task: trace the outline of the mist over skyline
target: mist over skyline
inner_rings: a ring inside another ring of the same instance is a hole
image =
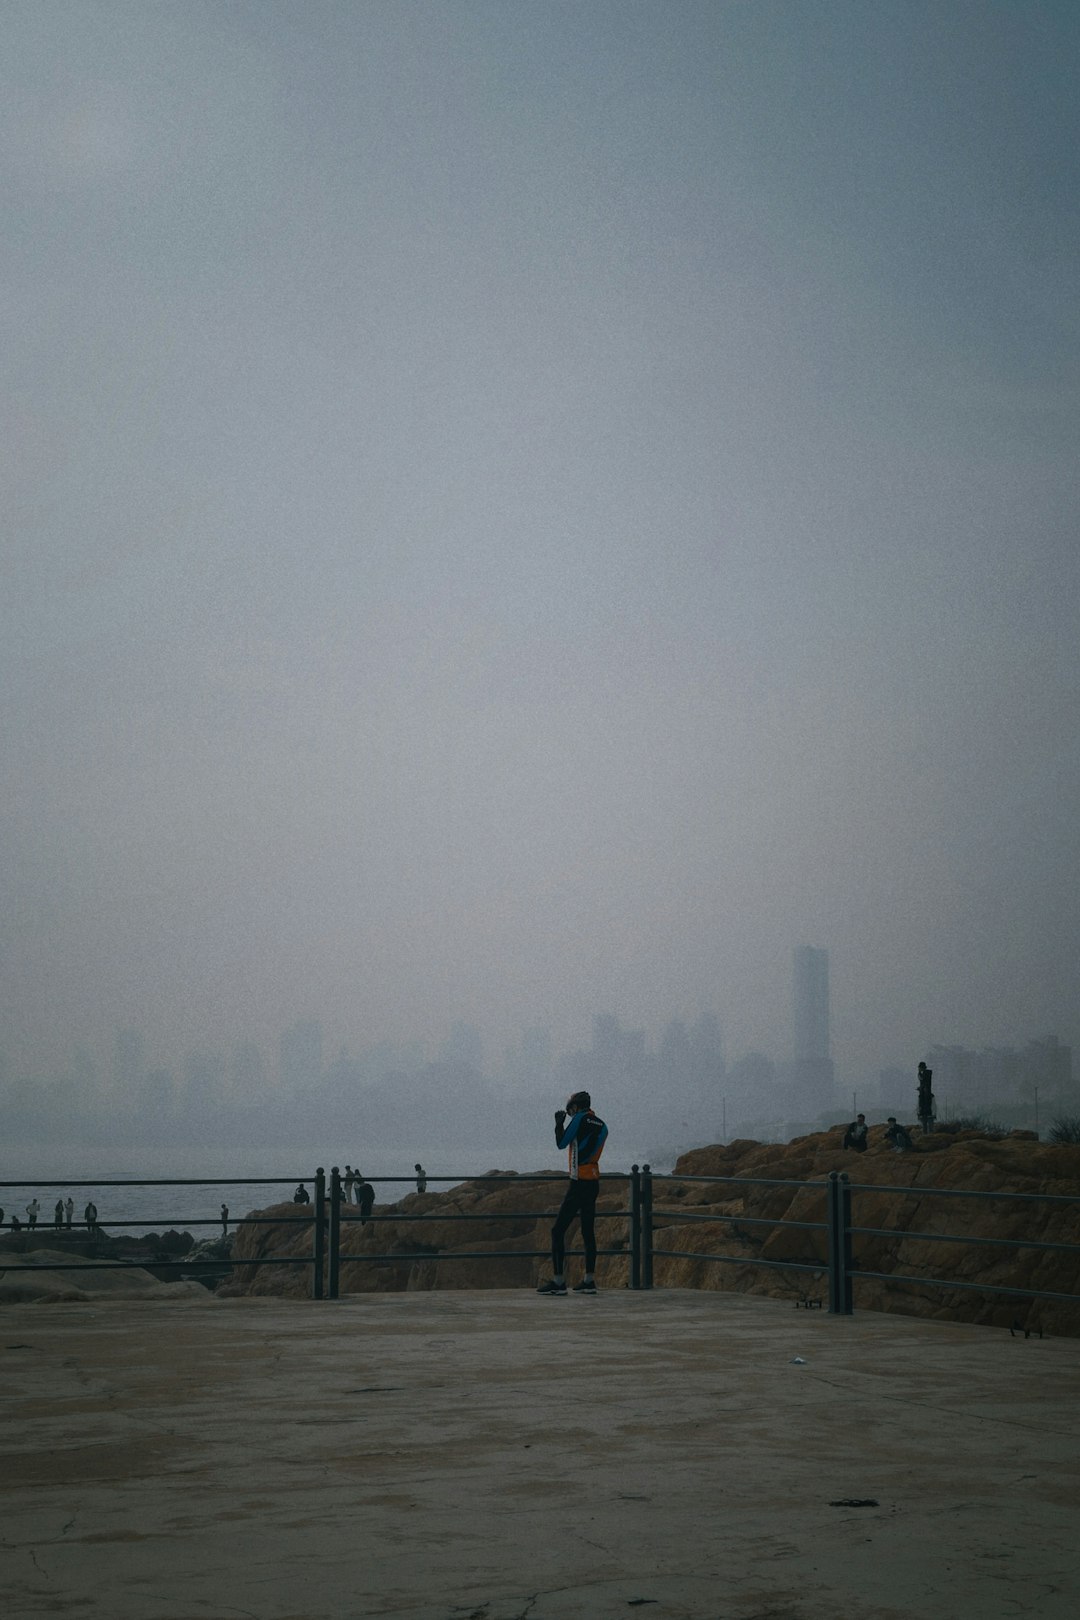
[[[652,1032],[714,1012],[728,1052],[790,1057],[792,947],[806,940],[829,951],[833,1055],[840,1084],[949,1044],[1018,1046],[1052,1032],[1080,1047],[1080,554],[1077,531],[1080,12],[1071,4],[614,3],[292,4],[42,4],[7,7],[0,104],[4,199],[2,404],[0,1045],[12,1081],[69,1075],[79,1046],[107,1055],[120,1028],[140,1030],[152,1065],[253,1042],[267,1054],[296,1019],[319,1021],[328,1053],[413,1041],[435,1053],[456,1022],[476,1025],[490,1054],[543,1027],[561,1052],[587,1045],[596,1014]]]

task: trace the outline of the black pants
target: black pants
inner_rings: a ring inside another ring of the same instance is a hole
[[[599,1180],[583,1181],[572,1179],[551,1232],[553,1270],[557,1276],[563,1273],[565,1258],[565,1234],[575,1219],[579,1217],[585,1252],[585,1271],[591,1273],[596,1263],[595,1210],[599,1188]]]

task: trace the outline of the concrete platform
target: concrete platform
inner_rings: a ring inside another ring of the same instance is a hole
[[[659,1291],[549,1300],[521,1291],[360,1296],[323,1304],[252,1300],[7,1306],[0,1314],[5,1419],[0,1436],[1,1608],[8,1620],[67,1615],[93,1620],[597,1620],[837,1620],[1073,1620],[1080,1609],[1079,1343],[867,1314],[847,1320],[730,1294]]]

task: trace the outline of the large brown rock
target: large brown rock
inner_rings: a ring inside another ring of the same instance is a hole
[[[1019,1296],[858,1276],[859,1271],[1010,1289],[1021,1288],[1080,1295],[1080,1254],[998,1244],[1080,1243],[1080,1146],[1043,1144],[1017,1133],[997,1141],[977,1132],[941,1133],[916,1140],[915,1152],[897,1155],[876,1128],[863,1155],[842,1150],[842,1127],[779,1146],[742,1142],[693,1150],[678,1161],[677,1174],[825,1181],[830,1171],[846,1171],[852,1183],[852,1226],[869,1229],[853,1236],[855,1307],[1080,1336],[1080,1301],[1029,1300]],[[740,1187],[661,1180],[655,1183],[654,1211],[686,1208],[735,1217],[734,1222],[672,1224],[656,1234],[655,1249],[689,1249],[746,1259],[822,1262],[820,1270],[783,1272],[690,1259],[655,1259],[654,1280],[658,1285],[714,1288],[782,1297],[826,1295],[824,1234],[792,1226],[772,1228],[748,1224],[754,1219],[825,1221],[825,1191],[750,1183]],[[985,1193],[1051,1194],[1076,1200],[1066,1204],[933,1196],[934,1188]],[[943,1234],[982,1240],[977,1245],[929,1240]]]

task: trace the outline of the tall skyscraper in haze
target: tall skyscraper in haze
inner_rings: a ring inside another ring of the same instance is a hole
[[[828,952],[823,949],[805,945],[794,948],[793,1016],[794,1056],[793,1073],[797,1107],[808,1116],[832,1107],[835,1075],[830,1050],[829,987]]]

